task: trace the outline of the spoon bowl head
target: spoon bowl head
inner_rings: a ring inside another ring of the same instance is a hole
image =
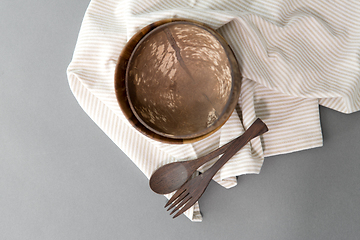
[[[188,162],[176,162],[167,164],[157,169],[152,175],[149,181],[150,188],[156,193],[161,194],[167,194],[172,192],[176,190],[182,186],[191,175],[193,171],[189,166]]]

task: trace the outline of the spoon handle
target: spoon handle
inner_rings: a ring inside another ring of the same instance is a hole
[[[244,146],[252,139],[268,131],[268,129],[266,125],[262,120],[258,118],[245,132],[244,134],[234,140],[234,141],[230,142],[230,146],[227,147],[226,151],[220,159],[211,166],[208,170],[203,173],[205,176],[203,177],[208,177],[208,179],[212,179],[213,177],[220,168],[234,155]]]
[[[222,154],[227,150],[230,145],[238,139],[242,137],[240,136],[236,138],[227,143],[213,151],[197,159],[190,162],[191,163],[193,168],[196,169],[198,168],[207,162],[218,156]]]

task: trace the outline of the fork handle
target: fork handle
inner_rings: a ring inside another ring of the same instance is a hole
[[[213,166],[211,166],[208,170],[203,173],[204,177],[206,177],[212,179],[213,177],[224,164],[243,147],[252,139],[268,131],[268,129],[265,123],[259,118],[254,121],[254,122],[244,133],[241,137],[238,138],[233,142],[228,147],[225,152],[220,159],[216,161]]]
[[[229,146],[239,138],[242,136],[240,136],[236,138],[227,143],[213,151],[195,160],[190,161],[189,163],[194,170],[194,172],[201,166],[205,164],[207,162],[222,154],[227,150]]]

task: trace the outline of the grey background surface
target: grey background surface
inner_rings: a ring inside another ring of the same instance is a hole
[[[259,175],[239,176],[237,187],[227,190],[212,182],[200,201],[203,218],[203,223],[193,223],[183,216],[173,220],[163,207],[166,201],[164,197],[154,193],[149,189],[147,179],[127,157],[92,121],[79,106],[69,88],[66,75],[66,68],[71,60],[83,16],[90,1],[1,0],[0,5],[0,203],[0,240],[18,240],[141,239],[268,239],[287,240],[322,239],[327,240],[360,239],[360,126],[359,122],[360,112],[347,115],[320,107],[324,141],[324,147],[267,158]]]

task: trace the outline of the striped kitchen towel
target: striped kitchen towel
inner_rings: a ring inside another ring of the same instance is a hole
[[[236,176],[244,174],[259,174],[265,156],[281,154],[322,146],[322,138],[319,114],[319,104],[344,113],[358,112],[360,105],[360,2],[343,0],[321,1],[272,0],[268,1],[220,0],[123,0],[92,0],[85,14],[72,60],[67,70],[70,87],[81,107],[136,165],[148,178],[160,166],[173,161],[196,158],[220,146],[241,134],[258,116],[268,125],[269,132],[253,140],[233,157],[215,176],[214,180],[226,188],[236,186]],[[150,23],[166,18],[184,18],[200,21],[217,30],[228,42],[240,63],[243,76],[241,93],[237,108],[227,122],[218,132],[203,140],[192,144],[174,145],[157,142],[144,136],[132,128],[123,115],[117,103],[114,87],[114,71],[118,57],[127,41],[139,30]],[[184,214],[193,221],[202,221],[199,205],[196,204]],[[206,164],[200,171],[206,170],[210,164]]]

